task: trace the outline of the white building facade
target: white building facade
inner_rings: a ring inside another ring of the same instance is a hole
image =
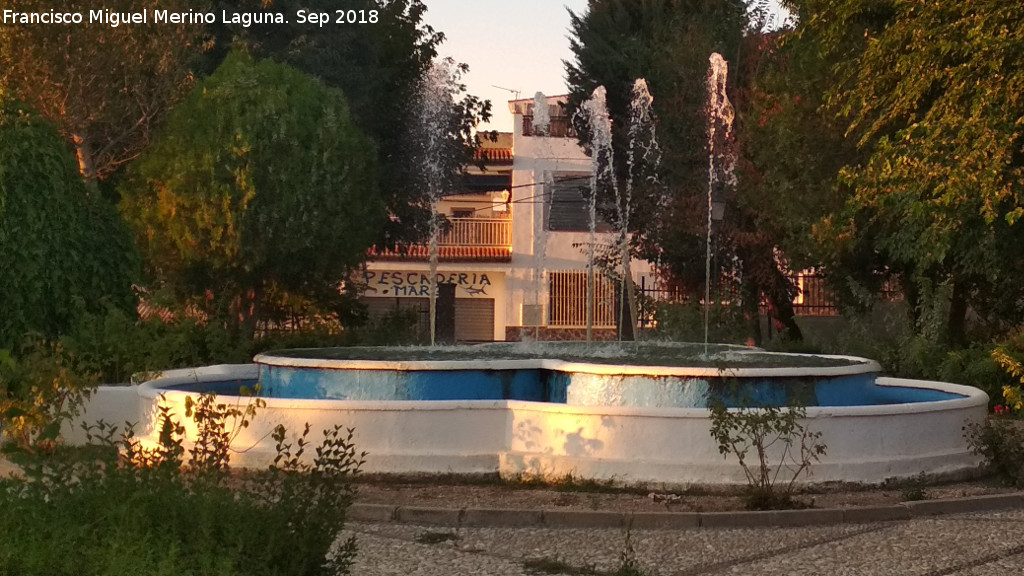
[[[593,162],[578,145],[564,111],[565,96],[548,97],[550,123],[547,135],[532,134],[533,100],[516,100],[508,103],[515,117],[513,134],[501,134],[497,142],[485,142],[480,154],[484,155],[485,170],[471,168],[466,191],[443,199],[437,208],[452,224],[441,236],[437,281],[455,283],[455,340],[463,342],[517,340],[524,339],[563,340],[584,339],[590,322],[594,339],[611,339],[616,336],[617,306],[614,283],[596,270],[592,314],[587,314],[589,230],[589,221],[582,189],[589,189]],[[405,249],[375,249],[363,275],[367,286],[363,300],[374,315],[400,308],[415,308],[422,316],[429,305],[429,255],[424,245]],[[632,261],[633,280],[653,285],[653,270],[647,261]],[[601,222],[596,244],[611,245],[618,235]]]

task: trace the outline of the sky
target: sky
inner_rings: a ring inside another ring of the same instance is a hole
[[[486,130],[511,131],[513,120],[507,105],[508,100],[519,98],[532,98],[538,90],[549,96],[567,93],[563,60],[572,60],[568,37],[570,20],[567,8],[580,15],[586,12],[587,0],[427,0],[426,22],[446,35],[446,41],[439,47],[439,54],[469,65],[471,71],[463,78],[469,93],[492,101],[492,120],[479,128]]]
[[[469,64],[469,74],[463,78],[470,94],[492,101],[492,121],[480,128],[488,130],[512,131],[512,117],[508,110],[507,101],[516,98],[532,98],[537,91],[550,95],[566,94],[563,60],[572,59],[569,44],[569,16],[566,7],[581,15],[585,11],[588,0],[428,0],[425,21],[448,37],[439,49],[439,55],[453,57],[456,61]]]

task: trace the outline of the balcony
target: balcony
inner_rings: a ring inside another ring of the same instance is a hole
[[[550,118],[548,129],[546,137],[567,138],[575,138],[577,134],[569,118],[564,116],[555,116]],[[533,136],[533,115],[523,115],[523,136]]]
[[[512,222],[510,218],[447,218],[448,226],[442,230],[439,238],[438,255],[440,261],[508,262],[511,258]],[[396,246],[389,248],[371,247],[368,254],[372,260],[428,260],[430,255],[428,242],[406,246]]]

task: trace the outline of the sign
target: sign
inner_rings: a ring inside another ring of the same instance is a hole
[[[365,271],[363,277],[366,287],[365,296],[372,297],[376,296],[395,297],[430,297],[430,277],[428,272],[408,271]],[[437,284],[450,283],[456,285],[457,295],[461,297],[491,297],[487,291],[492,283],[487,273],[469,272],[438,272],[436,276]]]

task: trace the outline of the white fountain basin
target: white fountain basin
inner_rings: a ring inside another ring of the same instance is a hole
[[[499,473],[506,478],[530,474],[557,480],[566,476],[670,485],[738,485],[746,482],[735,458],[723,458],[709,434],[710,412],[704,408],[573,405],[514,400],[351,400],[268,398],[249,427],[241,431],[233,445],[232,466],[263,467],[272,462],[274,444],[269,435],[278,424],[300,432],[308,421],[315,432],[338,424],[354,428],[357,449],[368,452],[364,470],[371,473],[426,474],[464,474]],[[950,399],[879,405],[807,407],[806,425],[819,433],[829,450],[800,483],[852,482],[872,484],[921,474],[960,475],[976,469],[982,460],[971,452],[961,429],[967,424],[981,422],[986,415],[988,396],[975,388],[945,383],[878,377],[874,385],[884,388],[948,394]],[[260,369],[252,363],[169,371],[137,388],[140,428],[137,433],[149,442],[156,441],[156,407],[162,402],[183,420],[185,397],[195,393],[173,388],[185,385],[232,380],[253,381]],[[221,400],[244,407],[252,398],[220,395]],[[119,398],[122,405],[126,404],[122,387]],[[186,434],[194,438],[194,426]]]

